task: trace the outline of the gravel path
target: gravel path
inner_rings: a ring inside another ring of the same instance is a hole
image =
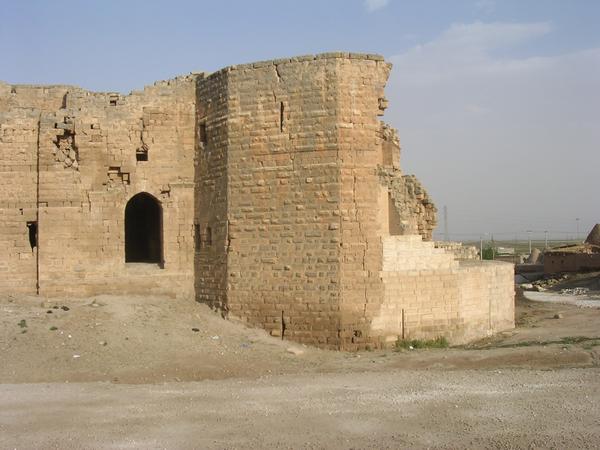
[[[562,294],[555,292],[545,292],[525,291],[524,295],[526,299],[539,302],[543,302],[574,305],[580,307],[595,308],[600,308],[600,295],[576,295]]]
[[[251,380],[238,379],[146,385],[118,385],[103,383],[10,384],[0,385],[0,448],[108,448],[184,448],[335,448],[571,448],[597,448],[600,444],[600,368],[549,371],[523,370],[460,371],[392,371],[381,373],[366,373],[274,376]]]

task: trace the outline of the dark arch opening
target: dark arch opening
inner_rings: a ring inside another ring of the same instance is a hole
[[[147,193],[143,192],[135,195],[128,202],[125,209],[125,262],[132,262],[155,263],[162,264],[162,209],[158,199]]]

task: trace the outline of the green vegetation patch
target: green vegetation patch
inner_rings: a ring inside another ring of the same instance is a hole
[[[408,340],[398,339],[396,342],[396,349],[399,350],[422,349],[429,348],[448,348],[449,344],[448,340],[444,336],[439,336],[434,339],[430,340],[422,340],[416,339]]]

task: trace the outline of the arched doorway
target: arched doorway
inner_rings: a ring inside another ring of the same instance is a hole
[[[132,197],[128,202],[125,209],[125,262],[162,263],[162,209],[159,201],[153,196],[145,192],[141,192]]]

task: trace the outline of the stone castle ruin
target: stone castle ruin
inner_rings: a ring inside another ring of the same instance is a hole
[[[506,263],[457,260],[451,250],[435,247],[431,239],[436,209],[416,177],[404,175],[399,166],[400,148],[397,132],[378,120],[387,105],[383,91],[392,66],[376,55],[330,53],[227,67],[212,74],[193,74],[162,82],[127,95],[91,92],[72,86],[0,85],[0,288],[3,292],[61,296],[86,296],[100,294],[160,294],[195,298],[223,311],[229,317],[268,330],[272,335],[325,348],[349,350],[382,347],[400,338],[446,337],[456,344],[514,327],[513,267]]]

